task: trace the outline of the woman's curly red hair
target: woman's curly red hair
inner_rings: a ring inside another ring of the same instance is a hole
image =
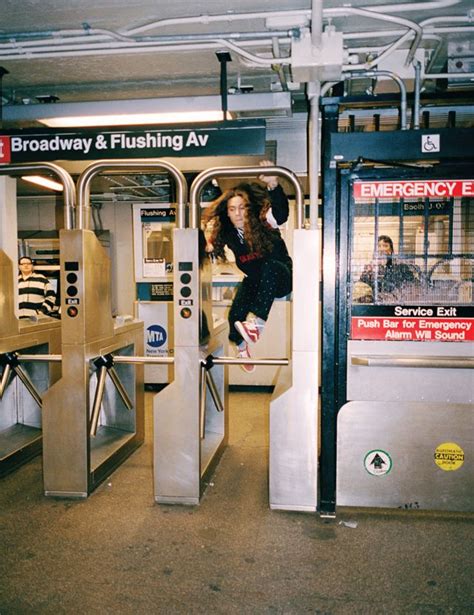
[[[271,205],[267,192],[257,184],[250,184],[242,183],[224,193],[207,207],[203,214],[202,219],[206,229],[206,234],[208,241],[213,247],[213,251],[216,257],[225,260],[224,247],[226,243],[226,236],[232,231],[234,227],[227,213],[227,208],[229,200],[237,196],[241,197],[244,203],[244,239],[252,251],[257,252],[264,256],[272,252],[275,235],[278,231],[270,227],[266,220],[266,215]]]

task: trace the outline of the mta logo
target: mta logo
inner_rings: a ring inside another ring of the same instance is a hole
[[[158,325],[152,325],[147,328],[147,345],[153,348],[158,348],[164,345],[167,339],[167,335],[166,331],[162,326]]]

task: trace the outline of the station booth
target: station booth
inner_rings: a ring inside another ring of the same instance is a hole
[[[327,133],[325,138],[324,203],[334,203],[334,207],[325,207],[324,219],[321,468],[321,514],[332,516],[339,506],[472,511],[474,504],[474,470],[471,455],[474,445],[474,182],[471,147],[463,163],[459,159],[459,144],[471,143],[472,130],[444,129],[359,134]],[[333,108],[325,110],[329,126],[335,117]]]
[[[62,183],[64,191],[64,217],[67,225],[71,224],[75,201],[74,183],[69,174],[55,164],[49,163],[14,164],[0,169],[2,193],[0,243],[0,303],[1,307],[0,330],[0,476],[11,471],[42,452],[44,426],[43,399],[48,387],[60,377],[61,328],[58,320],[45,315],[23,319],[18,318],[17,297],[18,254],[17,241],[16,175],[29,175],[44,171],[51,173]]]

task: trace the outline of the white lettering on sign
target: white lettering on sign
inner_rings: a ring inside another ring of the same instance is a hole
[[[11,149],[12,153],[25,152],[47,152],[51,151],[56,152],[74,151],[81,152],[88,154],[91,148],[92,142],[92,137],[61,137],[57,136],[51,139],[46,139],[15,137],[11,137]]]
[[[60,154],[66,152],[77,152],[86,155],[93,151],[105,150],[170,149],[177,152],[182,151],[185,147],[194,148],[204,148],[208,143],[210,135],[206,133],[198,133],[194,130],[184,134],[171,133],[167,134],[147,132],[137,135],[132,135],[125,133],[100,134],[94,137],[64,136],[56,136],[47,138],[22,136],[11,136],[11,153],[27,153],[56,152]],[[4,141],[0,139],[0,159],[4,156],[7,149],[4,145]]]
[[[193,130],[188,136],[186,143],[187,148],[188,147],[193,146],[201,147],[205,146],[208,140],[209,136],[210,135],[204,135],[196,134]]]
[[[436,198],[474,197],[474,180],[431,180],[429,181],[393,181],[385,182],[381,181],[367,182],[354,182],[354,197],[359,200],[363,199],[416,198],[423,198],[427,197]]]

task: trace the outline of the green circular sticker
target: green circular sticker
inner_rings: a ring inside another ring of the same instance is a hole
[[[392,459],[388,453],[380,449],[370,450],[365,456],[364,461],[364,467],[369,474],[376,476],[380,476],[388,474],[392,468]]]

